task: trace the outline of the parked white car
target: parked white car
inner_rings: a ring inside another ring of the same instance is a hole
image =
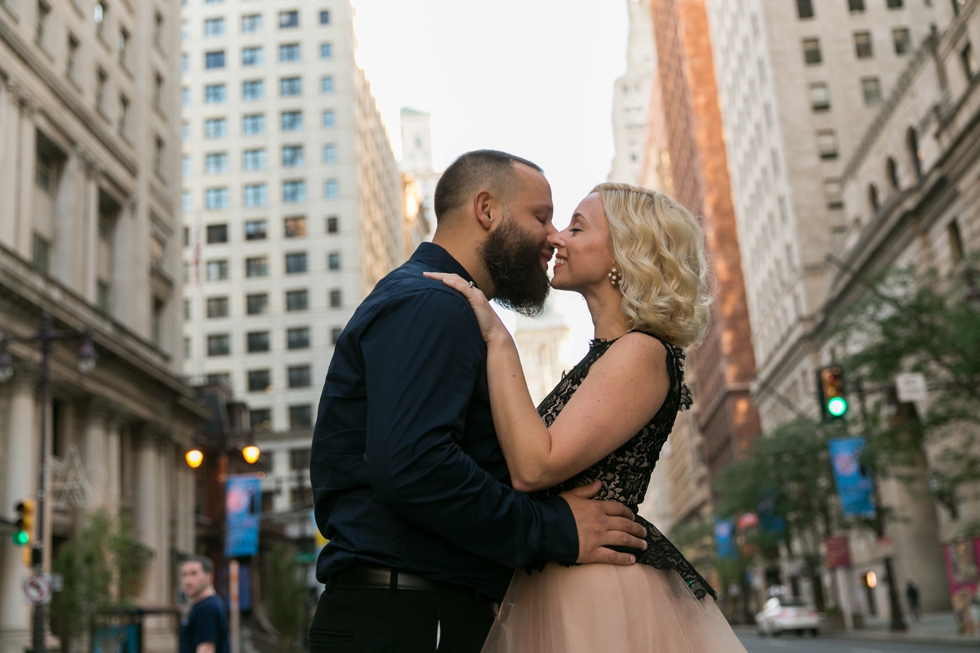
[[[820,616],[813,605],[803,598],[796,598],[781,596],[769,598],[762,610],[755,617],[759,634],[763,636],[771,634],[777,636],[787,631],[794,631],[801,636],[807,632],[818,636],[821,626]]]

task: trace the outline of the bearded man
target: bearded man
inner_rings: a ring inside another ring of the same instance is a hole
[[[321,397],[312,445],[311,472],[317,526],[329,541],[318,556],[317,579],[325,584],[310,631],[310,652],[479,652],[514,570],[539,562],[585,563],[598,560],[604,547],[628,542],[638,548],[644,532],[624,505],[590,500],[599,486],[539,502],[513,490],[493,426],[486,374],[487,350],[467,299],[441,282],[423,277],[424,272],[456,273],[505,306],[529,316],[541,311],[550,288],[547,270],[553,251],[547,240],[554,233],[551,188],[537,164],[503,152],[480,150],[461,155],[443,174],[435,192],[436,233],[432,243],[422,243],[409,261],[382,279],[361,304],[337,341]]]

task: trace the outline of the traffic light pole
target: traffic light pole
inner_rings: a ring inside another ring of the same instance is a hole
[[[895,580],[894,566],[892,558],[890,554],[882,557],[885,568],[885,578],[888,588],[890,615],[889,629],[893,632],[903,632],[907,630]],[[881,507],[882,506],[876,473],[872,467],[871,473],[872,487],[875,508],[874,529],[879,540],[885,536],[885,522]],[[858,379],[856,386],[863,426],[867,437],[869,430],[870,421],[868,416],[864,390],[862,381]]]

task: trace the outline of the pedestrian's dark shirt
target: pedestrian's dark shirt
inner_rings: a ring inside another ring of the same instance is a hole
[[[229,653],[228,620],[222,601],[218,596],[212,595],[194,604],[186,617],[182,622],[180,634],[180,653],[195,653],[198,645],[205,643],[214,643],[215,653]]]
[[[453,272],[470,281],[467,271],[440,246],[423,242],[409,261],[383,278],[356,311],[337,341],[321,397],[312,445],[311,472],[317,525],[329,542],[318,556],[317,577],[320,582],[351,565],[361,564],[393,568],[422,575],[432,580],[466,585],[497,599],[502,597],[514,570],[537,560],[576,561],[579,541],[571,510],[562,498],[539,502],[511,488],[507,468],[493,428],[486,374],[487,351],[472,309],[461,294],[440,282],[423,277],[423,271]]]

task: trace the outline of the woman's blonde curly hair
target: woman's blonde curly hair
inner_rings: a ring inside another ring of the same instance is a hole
[[[628,317],[628,328],[651,332],[682,348],[701,342],[708,327],[711,301],[708,279],[709,270],[704,249],[702,230],[694,216],[684,207],[664,194],[627,184],[603,183],[595,187],[592,192],[600,194],[609,227],[610,239],[616,264],[621,276],[619,287],[623,295],[621,310]]]

